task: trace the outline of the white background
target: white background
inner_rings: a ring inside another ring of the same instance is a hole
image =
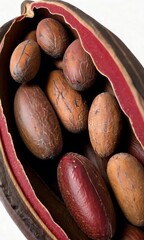
[[[144,0],[69,0],[66,1],[76,6],[94,18],[116,34],[127,46],[133,53],[141,63],[144,67],[144,18],[143,14],[144,6]],[[7,212],[0,201],[0,240],[24,240],[25,238],[9,216]],[[6,0],[1,0],[0,9],[0,26],[9,20],[15,17],[20,15],[20,10],[21,0],[12,0],[14,1]]]

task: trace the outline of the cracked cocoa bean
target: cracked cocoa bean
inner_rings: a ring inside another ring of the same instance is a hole
[[[45,95],[39,86],[32,84],[22,84],[18,89],[15,96],[14,103],[14,111],[16,123],[20,134],[24,142],[30,151],[36,156],[41,159],[45,159],[52,158],[59,154],[61,152],[63,143],[61,129],[58,120],[54,111],[50,103]]]
[[[27,82],[31,80],[35,77],[38,72],[40,67],[41,59],[40,49],[36,41],[30,40],[24,40],[24,41],[17,45],[12,54],[10,61],[10,72],[14,80],[18,82],[18,83],[22,83]]]
[[[67,82],[63,73],[61,70],[53,70],[49,75],[47,83],[46,88],[47,95],[50,100],[52,104],[62,123],[67,130],[71,132],[76,133],[83,131],[87,128],[88,111],[88,107],[86,102],[83,98],[80,93],[71,88]]]
[[[38,43],[45,53],[54,58],[57,58],[62,57],[65,51],[68,46],[69,42],[69,38],[67,32],[64,27],[60,22],[55,19],[51,18],[43,18],[38,24],[36,31],[36,35],[37,41]]]
[[[90,56],[89,55],[82,47],[79,39],[76,39],[69,45],[64,54],[63,61],[63,70],[65,77],[72,88],[76,90],[81,91],[88,89],[96,80],[97,72],[95,67]]]

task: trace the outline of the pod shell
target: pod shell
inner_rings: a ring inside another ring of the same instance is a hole
[[[68,240],[69,238],[65,231],[54,221],[48,209],[39,200],[35,194],[31,185],[27,177],[27,167],[23,167],[17,155],[14,145],[12,134],[11,108],[8,106],[11,105],[12,91],[7,61],[10,57],[10,55],[17,43],[15,41],[22,37],[23,30],[26,30],[30,23],[35,23],[35,18],[39,12],[42,17],[44,12],[48,16],[60,16],[61,20],[68,23],[70,29],[73,29],[75,36],[79,37],[84,48],[90,55],[93,59],[94,64],[101,73],[108,77],[112,85],[114,91],[122,109],[128,117],[131,125],[136,136],[142,147],[144,147],[144,136],[143,132],[144,124],[144,86],[143,82],[144,76],[144,71],[143,67],[137,59],[123,43],[120,39],[98,22],[74,6],[65,2],[57,0],[45,1],[24,1],[21,6],[21,15],[10,21],[0,28],[0,73],[0,96],[1,100],[0,107],[0,128],[1,144],[0,148],[1,156],[1,172],[0,176],[1,180],[1,196],[2,200],[10,214],[26,237],[35,240],[51,239]],[[120,90],[125,89],[125,91]]]

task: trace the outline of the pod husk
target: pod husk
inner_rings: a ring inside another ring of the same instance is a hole
[[[100,73],[108,78],[122,110],[128,118],[134,132],[142,147],[144,147],[144,136],[143,132],[144,126],[144,70],[142,66],[132,53],[123,43],[119,38],[95,20],[74,6],[66,2],[50,0],[48,1],[24,1],[21,6],[21,15],[5,24],[0,30],[0,38],[1,42],[0,49],[0,100],[1,98],[0,110],[0,196],[6,208],[27,239],[47,239],[57,239],[61,240],[72,239],[88,239],[80,230],[76,225],[60,199],[51,188],[51,176],[46,185],[46,172],[44,179],[41,179],[42,171],[37,172],[40,166],[37,159],[35,159],[35,164],[32,156],[23,145],[19,137],[15,124],[13,114],[13,100],[14,94],[17,88],[13,83],[9,73],[9,65],[8,60],[14,48],[21,40],[25,34],[37,24],[39,20],[47,16],[51,16],[63,22],[68,29],[73,31],[74,36],[79,37],[84,48],[90,55],[96,67]]]

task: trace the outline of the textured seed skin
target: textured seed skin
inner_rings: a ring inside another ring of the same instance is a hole
[[[33,31],[28,32],[24,39],[25,40],[32,40],[37,41],[36,36],[36,30],[31,30]]]
[[[144,176],[144,169],[140,162],[134,157],[131,155],[127,153],[118,153],[111,157],[109,161],[108,162],[107,168],[107,172],[110,183],[115,195],[118,202],[122,210],[129,222],[136,226],[144,226],[144,180],[143,182]]]
[[[76,133],[83,131],[87,128],[88,112],[88,107],[85,100],[82,97],[80,93],[72,89],[67,82],[62,71],[60,70],[55,70],[50,73],[50,74],[48,78],[46,89],[47,94],[62,123],[67,130],[71,132]]]
[[[64,54],[63,61],[63,71],[66,78],[71,87],[76,90],[81,91],[82,91],[89,88],[96,80],[97,71],[89,55],[88,54],[82,47],[79,39],[76,39],[69,45]]]
[[[62,57],[69,43],[69,38],[67,32],[63,26],[60,22],[54,19],[50,18],[45,18],[39,22],[36,31],[36,35],[37,41],[38,43],[45,53],[49,55],[54,58],[58,58]]]
[[[143,232],[138,228],[132,225],[127,224],[125,227],[123,232],[121,236],[118,240],[143,240],[144,238],[144,232]]]
[[[66,205],[74,219],[86,235],[92,239],[108,240],[114,235],[115,229],[115,214],[112,202],[108,191],[103,180],[97,170],[94,166],[88,159],[81,155],[71,152],[63,156],[58,166],[58,171],[57,169],[59,187]]]
[[[15,96],[14,103],[14,113],[17,126],[20,134],[24,142],[31,152],[36,156],[41,159],[45,159],[52,158],[59,154],[61,152],[63,143],[61,129],[55,113],[52,107],[47,98],[39,86],[27,84],[23,84],[17,91]]]
[[[88,127],[90,140],[93,147],[96,153],[101,157],[107,157],[111,155],[114,151],[118,145],[121,133],[122,126],[122,122],[121,111],[115,97],[111,94],[106,92],[100,94],[95,97],[90,108],[88,119]]]
[[[40,67],[41,58],[40,49],[36,41],[32,40],[25,40],[19,44],[14,50],[11,57],[10,62],[10,72],[14,80],[20,83],[28,82],[29,81],[33,79],[36,75],[37,74]]]
[[[107,166],[108,158],[103,158],[103,159],[98,156],[98,154],[96,154],[91,144],[89,143],[88,143],[84,145],[83,149],[84,153],[83,153],[85,157],[87,157],[90,161],[94,162],[93,163],[96,167],[103,178],[107,186],[109,186],[109,183],[107,175]]]
[[[137,158],[137,161],[138,159],[143,166],[144,166],[144,150],[138,141],[133,133],[130,135],[130,136],[128,148],[128,152],[132,155]]]

